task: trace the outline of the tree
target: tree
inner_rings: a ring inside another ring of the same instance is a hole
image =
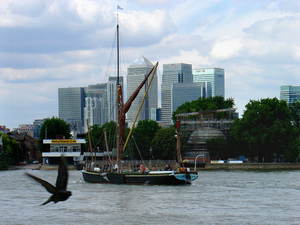
[[[225,139],[219,138],[213,138],[208,140],[207,139],[206,144],[207,149],[209,152],[210,158],[215,160],[222,159],[228,159],[229,149],[229,145]]]
[[[104,133],[104,129],[106,130],[108,146],[109,150],[113,150],[112,149],[117,147],[117,123],[115,121],[111,121],[106,123],[101,127]],[[103,135],[102,148],[103,149],[105,150],[106,148],[104,136]]]
[[[101,126],[101,127],[97,124],[94,125],[89,128],[93,152],[96,149],[101,152],[106,151],[106,145],[105,141],[104,130],[106,131],[108,147],[110,152],[113,148],[117,147],[116,146],[117,127],[117,123],[113,121],[110,121]],[[86,146],[89,146],[89,139],[87,134],[86,137]]]
[[[155,159],[160,159],[164,160],[171,159],[176,159],[177,140],[175,136],[176,131],[174,127],[172,126],[168,128],[163,128],[159,130],[158,131],[155,136],[152,142],[152,146],[153,150],[152,155],[153,155]]]
[[[133,130],[125,151],[125,155],[132,159],[144,159],[150,159],[151,157],[151,152],[150,152],[152,140],[153,140],[157,131],[161,128],[157,122],[152,120],[140,120],[137,124],[137,125]],[[130,131],[130,129],[126,129],[125,133],[126,139]]]
[[[248,157],[252,158],[257,157],[259,161],[271,162],[274,155],[275,156],[284,156],[287,161],[295,161],[299,152],[298,147],[297,128],[291,124],[291,114],[286,102],[284,101],[280,101],[276,98],[271,99],[267,98],[259,101],[251,100],[247,105],[242,119],[238,119],[234,121],[231,133],[240,149],[238,149]]]
[[[199,100],[190,101],[192,102],[187,102],[178,107],[173,113],[173,121],[176,122],[176,120],[175,115],[181,113],[197,112],[202,111],[208,111],[212,110],[223,109],[232,108],[234,105],[234,100],[231,98],[225,100],[224,97],[220,96],[214,96],[216,97],[202,98],[197,99]],[[221,113],[218,113],[217,116],[219,118],[224,118],[226,115],[225,111]]]
[[[95,124],[90,127],[89,128],[91,141],[92,151],[96,151],[93,149],[97,148],[101,149],[103,151],[102,147],[103,145],[103,141],[99,138],[103,136],[103,131],[102,126],[101,128],[99,124]],[[89,145],[90,147],[90,143],[88,135],[86,135],[86,146],[89,150],[90,152]]]
[[[300,139],[300,101],[297,101],[289,105],[290,108],[291,114],[293,124],[295,125],[298,130],[299,137]]]
[[[1,133],[2,138],[3,146],[0,146],[0,170],[4,170],[9,169],[7,168],[11,165],[17,164],[16,163],[24,160],[26,158],[25,157],[22,152],[22,151],[19,147],[18,143],[14,140],[10,139],[8,135],[3,133]]]
[[[70,125],[63,120],[59,118],[55,117],[51,117],[53,118],[47,118],[42,125],[39,136],[39,147],[42,152],[44,150],[43,139],[57,139],[58,136],[62,136],[66,139],[69,139],[71,136],[70,129]]]

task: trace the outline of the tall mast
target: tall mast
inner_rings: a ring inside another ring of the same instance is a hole
[[[89,146],[91,153],[92,162],[94,162],[93,155],[92,147],[90,134],[88,120],[87,118],[86,120],[88,131],[89,145]]]
[[[119,85],[119,30],[118,17],[118,13],[117,15],[117,85]]]
[[[122,88],[119,81],[119,28],[118,17],[118,13],[117,15],[117,101],[118,113],[117,132],[117,164],[119,164],[122,156],[121,155],[122,137],[123,136],[122,131],[121,132],[122,127],[120,127],[122,122],[122,117],[121,119],[122,114],[121,110],[122,110],[123,105]]]

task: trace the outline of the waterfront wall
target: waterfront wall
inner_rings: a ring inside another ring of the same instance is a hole
[[[207,163],[204,168],[197,168],[197,170],[300,170],[300,163],[239,163],[235,164],[231,163]]]
[[[240,163],[236,164],[230,163],[208,163],[203,167],[197,167],[197,171],[208,170],[300,170],[300,163]],[[28,164],[30,165],[20,166],[11,166],[10,168],[11,170],[18,169],[30,169],[39,170],[37,169],[46,170],[56,170],[58,169],[58,165],[46,165],[32,164]],[[176,167],[172,161],[161,161],[161,162],[153,164],[153,162],[152,161],[152,166],[150,167],[149,162],[145,162],[145,165],[150,168],[154,170],[163,170],[165,165],[168,164],[172,166],[172,167]],[[67,169],[72,170],[76,169],[73,165],[69,165]],[[193,166],[189,166],[192,171],[195,167]],[[129,165],[126,166],[130,167]]]

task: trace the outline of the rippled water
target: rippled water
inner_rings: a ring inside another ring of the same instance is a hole
[[[0,224],[300,224],[300,171],[255,172],[235,171],[200,171],[198,179],[188,186],[159,186],[135,185],[90,184],[82,181],[81,171],[70,171],[68,189],[72,192],[72,196],[66,201],[55,204],[51,202],[44,206],[39,206],[51,196],[41,185],[24,175],[25,170],[17,170],[0,172]],[[48,171],[30,170],[29,172],[54,184],[56,180],[57,171]]]

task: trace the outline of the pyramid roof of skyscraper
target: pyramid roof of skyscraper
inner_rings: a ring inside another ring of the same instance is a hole
[[[142,55],[138,58],[135,61],[129,65],[129,67],[145,67],[149,66],[153,67],[153,64],[146,58]]]

